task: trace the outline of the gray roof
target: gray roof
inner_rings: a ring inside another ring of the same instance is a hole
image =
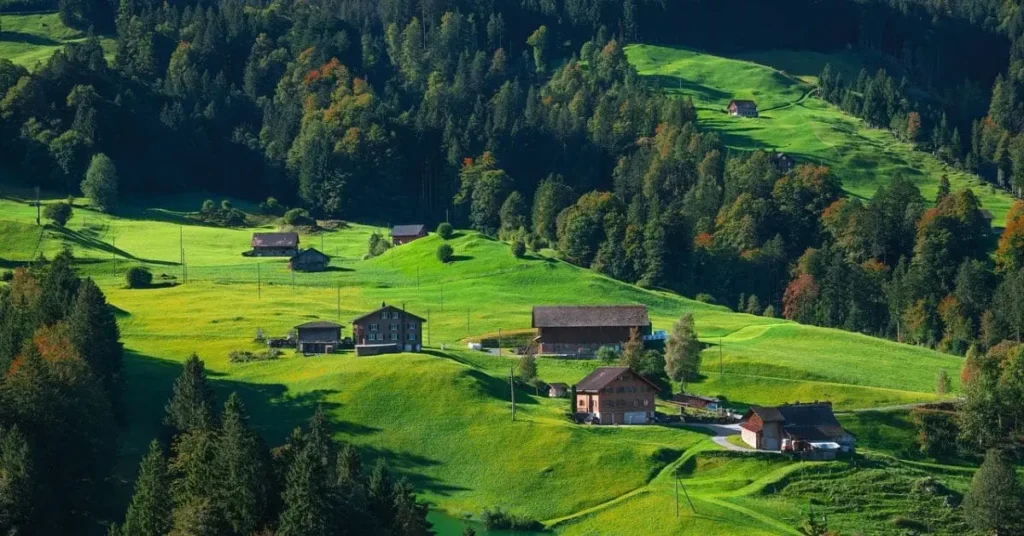
[[[411,224],[409,225],[395,225],[391,231],[391,236],[417,236],[424,233],[424,224]]]
[[[427,320],[419,316],[400,308],[382,303],[381,307],[375,310],[360,316],[352,320],[353,324],[373,315],[375,315],[385,310],[393,310],[403,312],[406,317],[417,319],[422,322],[426,322]]]
[[[309,248],[302,251],[291,257],[291,260],[295,260],[302,257],[311,256],[315,256],[321,258],[326,261],[331,258],[327,255],[314,248]]]
[[[786,419],[777,407],[752,406],[748,409],[760,417],[763,422],[778,422],[785,421]]]
[[[328,321],[312,321],[306,323],[295,326],[295,329],[313,329],[336,328],[340,328],[344,327],[340,324]]]
[[[299,234],[292,232],[286,232],[282,233],[254,233],[251,240],[252,247],[297,247],[299,240]]]
[[[756,108],[756,103],[752,100],[743,100],[735,99],[731,101],[729,105],[734,104],[738,107],[745,107]]]
[[[534,306],[532,317],[532,327],[630,327],[649,326],[650,322],[646,307],[642,305],[604,305],[602,306]]]
[[[627,367],[599,367],[575,385],[578,392],[589,391],[599,391],[607,385],[624,374],[629,374],[649,384],[658,391],[661,389],[656,385]]]
[[[802,404],[784,405],[777,408],[784,418],[783,431],[784,435],[797,439],[809,441],[819,441],[828,440],[843,436],[845,432],[835,417],[830,403],[816,403],[814,404]]]

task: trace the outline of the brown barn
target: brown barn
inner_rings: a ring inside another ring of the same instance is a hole
[[[755,118],[758,117],[758,111],[756,103],[751,100],[731,100],[728,107],[728,111],[730,115],[740,117],[751,117]]]
[[[811,448],[819,448],[825,450],[848,450],[853,447],[854,439],[850,433],[844,430],[834,415],[830,401],[801,404],[797,403],[771,407],[751,406],[740,423],[742,439],[751,447],[762,450],[793,450],[786,445],[804,444]]]
[[[353,337],[356,342],[356,355],[373,355],[386,353],[409,352],[418,352],[422,350],[422,342],[423,324],[426,320],[416,315],[399,308],[382,303],[381,308],[352,320],[353,328]]]
[[[252,251],[249,253],[254,256],[283,256],[292,257],[298,254],[299,237],[297,233],[291,232],[280,232],[276,233],[254,233],[251,240]]]
[[[296,348],[303,353],[317,354],[332,353],[341,347],[342,341],[341,333],[342,325],[327,321],[313,321],[296,326]]]
[[[607,305],[605,306],[537,306],[533,308],[532,325],[537,331],[539,342],[539,353],[544,354],[577,355],[592,355],[602,346],[620,347],[629,340],[633,331],[639,336],[650,335],[651,326],[646,307],[642,305]]]
[[[668,402],[681,407],[685,407],[709,411],[718,411],[722,406],[721,401],[716,398],[702,396],[694,394],[682,393],[678,393]]]
[[[309,248],[291,257],[289,261],[289,268],[296,271],[313,272],[320,272],[325,270],[330,261],[330,257],[314,248]]]
[[[656,385],[626,367],[599,367],[576,385],[576,413],[597,424],[645,424],[652,421],[655,413],[655,394],[660,390]]]
[[[391,231],[393,245],[400,245],[425,237],[427,233],[423,224],[415,224],[413,225],[396,225]]]

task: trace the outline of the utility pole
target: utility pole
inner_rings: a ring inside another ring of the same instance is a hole
[[[341,287],[340,283],[338,283],[337,288],[337,319],[340,320],[340,316],[341,312],[340,307],[340,287]]]
[[[427,312],[428,316],[427,323],[428,323],[427,330],[427,346],[430,346],[430,342],[431,322],[430,320],[431,316],[431,311],[428,307]]]
[[[674,478],[675,490],[675,515],[678,519],[679,515],[679,485],[678,472],[673,473]]]
[[[34,189],[35,195],[35,203],[37,210],[36,222],[38,227],[41,223],[41,210],[40,191],[40,187],[36,186]]]
[[[498,328],[498,343],[499,357],[501,357],[502,353],[501,328]]]
[[[261,282],[260,265],[258,261],[257,261],[256,265],[257,269],[257,296],[259,300],[261,297]]]
[[[722,380],[724,376],[723,363],[723,350],[722,348],[723,344],[721,336],[719,342],[719,364],[720,380]]]
[[[469,336],[471,332],[470,329],[470,309],[468,308],[467,307],[466,316],[467,336]]]
[[[516,407],[515,403],[514,382],[514,372],[519,363],[515,363],[517,364],[510,365],[510,373],[509,380],[511,400],[511,406],[512,410],[511,413],[512,421],[515,422]]]

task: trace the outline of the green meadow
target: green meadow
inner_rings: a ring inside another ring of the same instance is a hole
[[[517,421],[511,422],[508,374],[514,358],[466,350],[465,341],[502,332],[529,330],[533,304],[642,303],[648,306],[656,329],[668,329],[681,314],[693,313],[700,336],[709,346],[704,354],[703,379],[687,389],[725,397],[734,406],[829,398],[840,409],[868,408],[934,400],[934,379],[940,369],[957,379],[961,358],[865,336],[738,313],[671,294],[627,285],[536,252],[516,260],[507,244],[464,230],[451,240],[457,260],[445,266],[434,255],[441,240],[434,235],[391,250],[377,258],[362,260],[369,235],[379,228],[359,224],[301,236],[302,245],[320,248],[333,257],[329,271],[313,274],[291,273],[284,258],[244,258],[252,231],[277,229],[274,222],[239,230],[202,225],[189,216],[200,200],[168,197],[159,208],[126,203],[115,217],[77,206],[67,229],[35,226],[35,208],[13,193],[0,201],[0,269],[9,269],[69,246],[81,271],[97,280],[117,310],[126,350],[128,417],[118,469],[121,501],[126,501],[139,457],[150,439],[159,435],[163,408],[182,361],[194,351],[205,360],[221,401],[233,390],[241,394],[268,443],[278,444],[319,405],[330,411],[338,437],[358,444],[370,457],[385,456],[417,486],[450,527],[495,505],[544,522],[559,533],[585,534],[640,530],[649,534],[791,534],[815,488],[785,496],[803,466],[783,460],[716,458],[719,447],[699,432],[669,427],[602,428],[572,425],[562,417],[568,401],[538,396],[528,388],[516,391]],[[279,336],[309,319],[348,320],[385,302],[397,304],[428,318],[427,352],[358,359],[350,353],[310,359],[288,353],[276,361],[234,364],[227,361],[230,351],[257,349],[256,332]],[[599,364],[593,361],[541,358],[538,371],[544,381],[576,383]],[[136,264],[149,267],[156,277],[154,288],[128,291],[123,285],[123,271]],[[686,479],[696,511],[684,510],[675,518],[674,474]],[[706,456],[723,465],[711,471]],[[771,510],[755,507],[767,500]]]
[[[951,167],[932,156],[898,140],[887,131],[870,128],[861,120],[814,96],[817,77],[825,63],[830,63],[849,80],[855,78],[861,64],[873,72],[880,64],[867,64],[853,52],[829,54],[788,51],[764,51],[743,53],[731,59],[683,48],[640,44],[626,47],[626,55],[639,73],[668,92],[692,98],[702,126],[718,132],[728,147],[740,150],[774,150],[792,155],[799,161],[823,163],[833,169],[849,194],[868,199],[897,172],[916,182],[926,199],[934,199],[941,176],[946,175],[954,189],[972,188],[987,209],[995,215],[994,225],[1001,226],[1013,200],[1010,195],[983,182],[976,176]],[[757,102],[760,114],[758,118],[731,117],[725,111],[730,99],[751,99]]]
[[[57,13],[20,15],[0,14],[0,58],[9,60],[18,65],[32,69],[38,64],[45,63],[54,52],[68,43],[81,42],[87,38],[85,33],[68,27],[61,21]],[[115,46],[114,40],[107,38],[100,38],[108,59],[112,58]]]

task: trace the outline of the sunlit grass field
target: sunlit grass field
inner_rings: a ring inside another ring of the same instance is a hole
[[[897,172],[916,182],[926,199],[934,199],[941,176],[946,175],[954,189],[970,187],[995,217],[993,225],[1002,226],[1012,201],[1011,195],[985,183],[975,176],[950,167],[929,154],[916,150],[909,144],[899,141],[887,131],[870,128],[862,121],[813,96],[814,84],[823,64],[831,61],[849,82],[854,76],[856,59],[852,53],[822,54],[788,51],[746,52],[733,59],[682,48],[648,45],[633,45],[626,48],[627,57],[640,74],[670,93],[690,96],[697,108],[701,126],[718,132],[728,147],[743,150],[775,150],[792,155],[799,161],[827,164],[841,179],[845,190],[854,196],[869,198]],[[754,99],[761,113],[759,118],[732,117],[724,112],[731,99]]]
[[[556,530],[577,534],[600,532],[602,526],[625,528],[631,518],[651,534],[714,533],[786,534],[798,512],[792,508],[773,518],[718,496],[719,487],[695,499],[699,514],[666,525],[648,517],[674,515],[670,469],[701,450],[718,448],[700,433],[667,427],[601,428],[572,425],[562,417],[568,401],[537,396],[529,389],[517,390],[517,422],[511,422],[507,375],[513,359],[465,350],[464,338],[528,328],[533,304],[646,303],[656,329],[668,329],[681,314],[693,312],[701,338],[712,345],[704,352],[703,381],[688,387],[701,393],[724,395],[736,405],[830,398],[840,408],[859,408],[932,400],[936,372],[958,370],[960,358],[868,337],[733,312],[668,293],[637,288],[535,253],[516,260],[506,244],[466,230],[451,240],[457,260],[445,266],[434,257],[441,240],[434,235],[362,261],[372,226],[352,224],[341,230],[301,235],[302,244],[323,249],[333,257],[329,271],[315,274],[291,273],[284,259],[242,257],[253,231],[276,229],[273,221],[258,228],[228,229],[199,225],[187,212],[200,204],[198,199],[170,199],[159,209],[126,202],[116,217],[77,207],[67,230],[35,226],[35,208],[15,197],[0,199],[0,268],[9,269],[69,246],[79,260],[78,269],[97,280],[118,312],[126,351],[128,418],[119,466],[125,497],[139,457],[148,440],[159,435],[163,408],[182,361],[193,351],[206,361],[222,402],[229,391],[239,391],[269,444],[278,444],[319,405],[328,409],[340,437],[357,443],[369,456],[386,455],[402,474],[408,475],[427,500],[451,516],[478,515],[483,508],[497,506],[552,524]],[[279,336],[309,319],[348,321],[386,301],[428,318],[428,353],[356,359],[350,352],[320,359],[289,355],[275,361],[232,365],[227,357],[232,350],[257,349],[256,332]],[[540,359],[541,379],[575,384],[599,364],[595,361]],[[157,276],[158,289],[123,289],[123,271],[134,265],[147,265]],[[745,484],[725,491],[742,496],[756,489]],[[187,266],[179,264],[183,247]]]
[[[38,64],[45,63],[54,52],[68,43],[85,41],[86,33],[65,26],[56,13],[42,14],[14,15],[0,14],[0,58],[7,59],[31,70]],[[103,37],[101,42],[108,60],[112,58],[115,45],[114,40]]]

